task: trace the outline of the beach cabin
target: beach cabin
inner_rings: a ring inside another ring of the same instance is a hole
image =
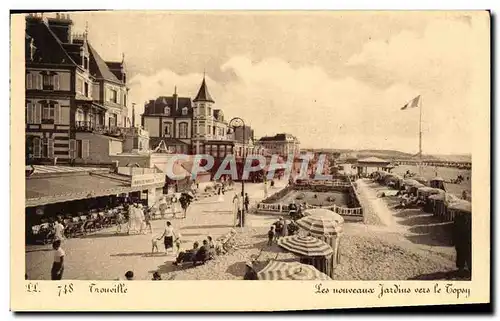
[[[362,176],[366,176],[374,172],[378,171],[382,171],[389,172],[393,167],[390,161],[375,157],[371,157],[358,160],[356,166],[358,175]]]

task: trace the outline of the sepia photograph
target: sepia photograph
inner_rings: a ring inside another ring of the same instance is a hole
[[[489,12],[483,11],[47,11],[15,14],[23,27],[11,41],[20,43],[18,77],[25,77],[18,102],[25,104],[25,113],[10,124],[25,135],[12,137],[24,151],[24,184],[17,197],[24,202],[23,243],[24,253],[15,269],[22,269],[26,280],[35,291],[39,281],[110,281],[114,283],[88,283],[87,293],[125,293],[128,281],[312,281],[311,292],[333,291],[329,284],[342,281],[423,281],[430,288],[439,281],[448,281],[441,286],[454,299],[470,298],[474,266],[489,267],[489,75],[482,66],[489,68]],[[408,286],[375,282],[378,286],[353,293],[371,293],[375,296],[412,293]],[[474,233],[485,242],[473,246]],[[23,216],[21,202],[15,217]],[[22,159],[11,159],[20,166]]]

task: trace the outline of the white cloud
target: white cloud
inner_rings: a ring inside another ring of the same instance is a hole
[[[392,149],[416,152],[418,140],[418,110],[400,111],[405,102],[419,94],[423,95],[424,127],[424,152],[431,153],[469,152],[470,148],[468,116],[472,107],[467,105],[470,70],[469,61],[473,58],[468,47],[474,44],[468,26],[456,20],[446,20],[442,22],[430,24],[422,37],[405,31],[396,35],[386,42],[371,42],[366,44],[361,52],[347,60],[348,66],[369,66],[377,71],[377,76],[390,78],[392,85],[387,88],[372,85],[349,76],[334,79],[318,66],[312,65],[294,69],[285,61],[278,58],[269,58],[259,62],[252,62],[249,58],[242,56],[233,57],[220,67],[223,72],[232,72],[238,78],[225,84],[219,83],[207,78],[209,89],[216,102],[216,107],[224,110],[226,117],[240,116],[248,122],[259,136],[281,132],[289,132],[298,136],[303,147],[367,148]],[[195,96],[202,78],[202,74],[179,75],[169,70],[163,70],[151,76],[138,75],[130,81],[132,99],[142,106],[144,101],[155,98],[160,95],[171,95],[176,84],[180,96]]]

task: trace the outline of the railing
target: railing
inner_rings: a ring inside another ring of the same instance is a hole
[[[351,208],[347,208],[335,205],[324,207],[320,207],[323,209],[327,209],[332,211],[340,215],[345,216],[363,216],[363,210],[361,207]],[[273,204],[257,203],[257,211],[263,211],[281,213],[289,213],[289,204]],[[321,208],[316,206],[308,205],[308,208]]]
[[[110,127],[98,124],[88,121],[76,121],[75,124],[74,128],[76,131],[85,132],[91,132],[105,135],[114,136],[120,136],[123,134],[123,130],[119,127]]]

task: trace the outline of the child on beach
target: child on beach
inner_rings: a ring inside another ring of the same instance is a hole
[[[274,226],[273,224],[270,228],[270,230],[268,232],[268,246],[271,246],[273,244],[273,240],[275,236]]]
[[[177,253],[180,253],[181,241],[181,234],[179,233],[177,233],[175,241],[175,245],[177,250]]]
[[[161,237],[155,236],[152,239],[152,253],[159,252],[158,246],[157,242],[161,239]]]

